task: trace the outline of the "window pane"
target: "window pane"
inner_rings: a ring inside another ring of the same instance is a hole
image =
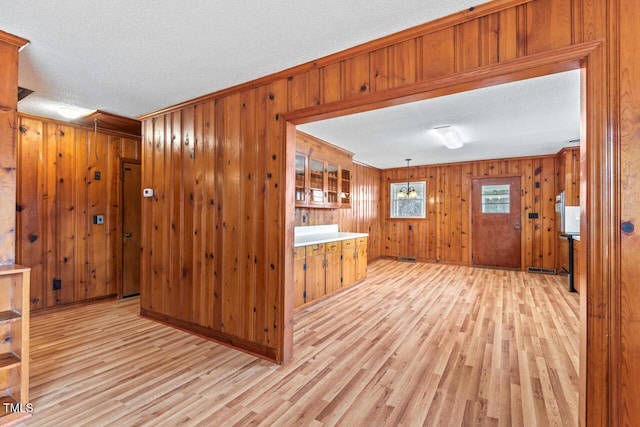
[[[426,181],[416,182],[390,183],[390,218],[425,218],[426,208],[425,193],[426,195]],[[412,194],[411,189],[416,191]],[[399,195],[400,190],[403,192]]]
[[[491,213],[508,214],[510,211],[510,187],[507,183],[506,185],[486,185],[482,186],[482,213]]]

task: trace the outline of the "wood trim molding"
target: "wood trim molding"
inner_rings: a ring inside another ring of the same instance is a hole
[[[18,118],[22,117],[30,119],[39,120],[45,122],[64,126],[68,126],[89,131],[94,133],[94,126],[90,125],[73,122],[69,122],[43,117],[22,113],[18,113]],[[141,135],[136,135],[105,128],[98,126],[98,130],[100,133],[119,137],[125,137],[131,139],[141,140],[142,139]]]
[[[285,120],[298,124],[338,117],[344,115],[358,113],[374,109],[392,106],[461,92],[570,70],[580,68],[582,60],[601,45],[603,41],[594,41],[557,49],[493,65],[482,67],[465,73],[461,73],[441,78],[426,80],[412,85],[375,93],[370,95],[344,101],[338,101],[282,114]]]
[[[15,35],[4,31],[0,30],[0,42],[4,42],[15,46],[19,49],[21,49],[30,43],[30,41],[21,37]]]
[[[286,78],[335,63],[419,36],[432,33],[442,29],[449,28],[460,24],[534,1],[535,0],[494,0],[414,27],[380,38],[356,46],[333,54],[250,81],[208,94],[143,115],[138,118],[142,120],[184,108],[188,106],[223,97],[237,92],[255,88],[280,79]]]

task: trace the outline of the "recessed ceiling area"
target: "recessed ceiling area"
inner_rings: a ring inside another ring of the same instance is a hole
[[[356,161],[382,169],[406,166],[405,158],[412,158],[411,165],[423,165],[550,154],[555,154],[564,147],[578,145],[580,136],[580,70],[574,70],[450,95],[356,114],[299,125],[297,129],[353,152]],[[433,132],[433,128],[451,124],[456,129],[465,144],[461,148],[453,150],[446,148]]]

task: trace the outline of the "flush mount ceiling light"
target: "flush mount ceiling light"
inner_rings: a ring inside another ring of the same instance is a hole
[[[417,193],[414,187],[410,186],[409,177],[409,163],[412,159],[405,159],[407,163],[407,186],[405,187],[401,187],[397,194],[397,198],[401,199],[408,198],[410,199],[417,198]]]
[[[73,120],[78,118],[82,116],[83,114],[80,110],[72,107],[64,106],[62,106],[58,108],[58,112],[62,117]]]
[[[434,128],[433,130],[440,139],[445,146],[450,149],[457,149],[463,147],[463,142],[461,138],[455,129],[449,125]]]

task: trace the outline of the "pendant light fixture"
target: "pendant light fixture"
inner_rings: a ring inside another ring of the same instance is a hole
[[[407,163],[407,186],[405,187],[401,187],[397,194],[397,198],[399,199],[403,199],[407,198],[412,199],[417,198],[417,193],[414,187],[410,186],[409,175],[409,163],[412,159],[408,158],[410,159],[405,159]]]

